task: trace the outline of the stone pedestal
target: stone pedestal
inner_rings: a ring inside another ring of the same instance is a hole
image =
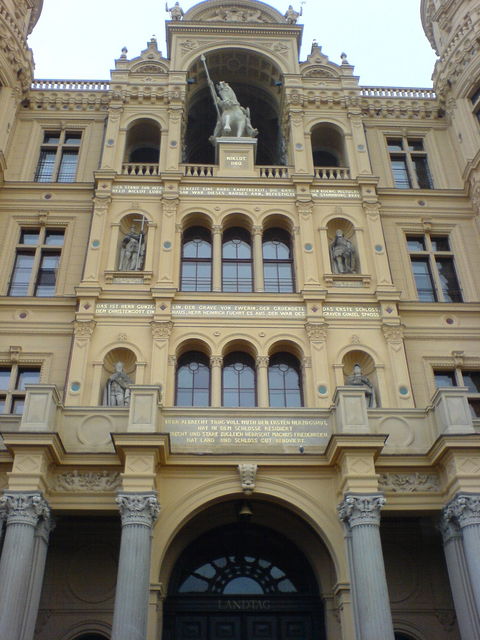
[[[60,402],[60,398],[55,385],[39,384],[33,385],[26,385],[26,392],[25,406],[20,425],[20,431],[26,431],[30,432],[35,431],[56,431],[56,416]]]
[[[35,533],[37,525],[41,519],[48,520],[50,515],[48,505],[40,493],[7,492],[0,500],[0,505],[4,508],[6,515],[6,532],[0,564],[0,638],[7,640],[20,640],[22,636],[22,627],[27,609],[27,602],[30,589],[32,573],[32,564],[34,559]],[[43,571],[37,574],[36,582],[41,584]]]
[[[358,640],[394,640],[394,634],[379,530],[380,520],[380,510],[386,499],[380,494],[365,495],[347,494],[338,509],[340,519],[344,522],[347,532],[347,550],[350,568],[353,595],[356,632]]]
[[[370,433],[367,410],[366,391],[361,387],[341,386],[336,388],[334,396],[334,402],[336,405],[336,432],[354,434]]]
[[[145,640],[147,629],[147,620],[149,597],[150,562],[151,544],[151,530],[159,512],[159,506],[155,492],[141,493],[120,493],[117,498],[122,522],[122,529],[112,631],[111,640]]]
[[[447,387],[438,389],[433,397],[432,402],[434,409],[437,428],[437,435],[450,434],[455,434],[474,433],[472,418],[466,395],[467,387]]]
[[[218,165],[217,177],[256,177],[255,166],[255,162],[257,146],[257,139],[253,138],[233,138],[225,137],[215,139],[215,148],[216,162]]]
[[[127,432],[153,432],[157,431],[158,417],[158,412],[161,390],[159,386],[155,385],[130,385],[130,392],[131,394],[130,399],[129,416]]]

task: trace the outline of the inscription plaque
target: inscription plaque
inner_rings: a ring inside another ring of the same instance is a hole
[[[185,185],[179,187],[179,191],[180,195],[195,197],[200,196],[208,196],[231,197],[239,198],[239,197],[272,198],[295,198],[295,190],[290,188],[255,187],[209,186],[196,186]]]
[[[228,304],[224,305],[218,304],[186,304],[174,303],[172,306],[172,315],[177,317],[186,316],[219,317],[239,317],[252,318],[250,317],[275,318],[304,319],[306,315],[306,310],[304,305],[262,305]]]
[[[121,303],[101,302],[96,304],[96,307],[95,311],[97,315],[128,315],[149,316],[154,314],[155,310],[155,305],[150,303],[137,303],[137,302]]]
[[[360,199],[360,191],[353,189],[312,189],[311,193],[314,198],[325,199]]]
[[[331,305],[327,304],[323,306],[323,315],[327,318],[339,318],[370,319],[374,318],[376,319],[381,317],[379,306],[366,306],[357,305],[353,306],[345,305]]]
[[[157,185],[126,184],[124,185],[114,185],[112,188],[112,194],[121,195],[162,195],[164,190],[163,186]]]

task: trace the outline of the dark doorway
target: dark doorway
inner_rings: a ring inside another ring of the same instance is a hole
[[[318,586],[312,571],[304,557],[291,541],[271,529],[246,522],[241,522],[216,529],[200,537],[183,552],[175,567],[165,607],[165,640],[301,640],[324,639],[323,607],[318,594]]]

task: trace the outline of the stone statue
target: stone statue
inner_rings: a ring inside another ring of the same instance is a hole
[[[129,406],[130,396],[130,387],[132,381],[123,369],[123,362],[117,362],[115,365],[115,372],[111,375],[107,381],[104,392],[103,403],[104,406],[116,406],[125,407]]]
[[[330,244],[330,253],[333,273],[341,274],[344,273],[356,273],[356,253],[353,244],[346,238],[341,230],[337,230],[334,241]]]
[[[171,20],[176,21],[178,21],[182,19],[184,15],[184,13],[178,1],[174,3],[174,7],[168,8],[168,4],[166,3],[165,7],[167,12],[169,12],[171,17]]]
[[[354,365],[352,375],[348,376],[345,384],[348,386],[360,386],[365,388],[365,392],[367,403],[368,408],[377,408],[376,394],[375,389],[372,383],[367,376],[363,375],[361,367],[358,363]]]
[[[201,55],[201,59],[204,64],[211,93],[217,112],[217,123],[213,135],[209,138],[213,144],[218,137],[247,137],[252,138],[258,136],[258,130],[252,127],[250,116],[250,110],[241,106],[233,89],[225,81],[220,81],[215,88],[210,78],[206,63],[205,56]]]
[[[119,261],[119,265],[118,269],[121,271],[140,271],[143,267],[145,251],[145,240],[143,231],[136,232],[134,226],[131,226],[129,233],[125,237],[122,242]]]
[[[301,7],[300,12],[295,11],[292,6],[290,4],[284,16],[288,24],[296,24],[299,17],[302,16],[303,11],[303,7]]]

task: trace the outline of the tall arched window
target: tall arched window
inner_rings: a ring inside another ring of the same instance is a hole
[[[191,227],[185,231],[183,238],[181,268],[181,284],[180,289],[183,291],[211,291],[212,285],[212,251],[211,236],[210,231],[202,227]]]
[[[274,355],[270,359],[268,373],[269,395],[269,403],[270,407],[299,407],[303,406],[302,380],[300,367],[297,359],[293,356],[287,353],[279,353]]]
[[[251,292],[253,289],[253,270],[251,241],[250,234],[243,228],[234,227],[225,231],[223,235],[222,260],[222,287],[224,292]]]
[[[197,406],[195,407],[209,406],[210,402],[210,370],[208,357],[200,352],[191,351],[186,353],[180,357],[177,368],[176,383],[176,400],[175,404],[178,406]]]
[[[294,286],[293,263],[290,236],[286,230],[273,228],[265,231],[263,235],[263,258],[264,280],[264,288],[266,292],[283,292],[288,293],[294,291]]]
[[[224,407],[252,407],[256,406],[256,378],[255,365],[253,359],[249,355],[239,352],[234,352],[224,358],[223,375],[222,379],[223,385],[223,401],[222,403]]]

